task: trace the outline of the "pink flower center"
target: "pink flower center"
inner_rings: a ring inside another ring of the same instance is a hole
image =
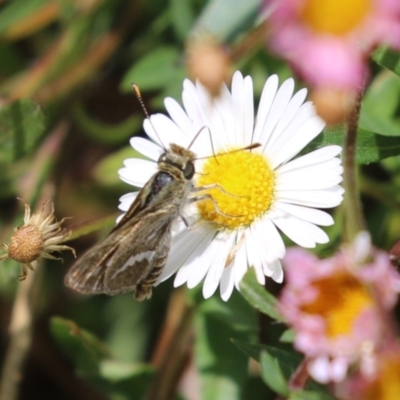
[[[356,28],[371,11],[372,5],[372,0],[307,0],[304,5],[301,14],[303,21],[312,29],[317,32],[335,35],[344,35]]]
[[[353,326],[356,318],[366,309],[373,305],[373,301],[366,287],[361,284],[356,278],[349,274],[345,273],[338,273],[334,275],[312,282],[312,286],[318,291],[318,294],[313,302],[304,305],[300,308],[306,313],[322,316],[326,323],[326,332],[328,337],[333,338],[342,335],[346,335],[352,332]]]
[[[362,400],[391,400],[399,398],[400,388],[400,365],[399,354],[397,353],[383,357],[380,361],[380,367],[377,375],[367,386],[363,391],[362,396]]]

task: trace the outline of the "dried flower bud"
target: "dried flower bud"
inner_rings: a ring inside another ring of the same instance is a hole
[[[44,205],[39,213],[35,213],[31,215],[31,211],[29,205],[25,203],[25,208],[24,225],[16,229],[11,237],[9,245],[3,244],[2,247],[8,252],[0,257],[0,261],[6,259],[12,259],[20,263],[22,267],[22,273],[18,278],[23,281],[27,275],[28,268],[33,270],[32,263],[40,258],[59,259],[49,254],[55,251],[71,250],[75,256],[74,248],[60,244],[65,241],[69,236],[71,232],[63,232],[61,226],[65,219],[58,222],[55,220],[53,204],[51,213],[46,215],[44,209]]]
[[[23,264],[30,263],[38,259],[44,247],[44,239],[42,234],[38,227],[33,225],[28,225],[20,228],[15,231],[10,240],[8,247],[8,257],[18,262]]]
[[[310,96],[315,105],[317,114],[329,125],[336,125],[344,121],[347,117],[354,106],[356,97],[355,93],[351,91],[346,91],[330,88],[315,88]]]
[[[201,42],[189,44],[187,51],[187,66],[190,77],[194,79],[198,79],[208,90],[212,95],[216,96],[218,95],[222,84],[230,80],[232,73],[231,62],[226,52],[221,47],[210,41],[204,41],[206,42]]]

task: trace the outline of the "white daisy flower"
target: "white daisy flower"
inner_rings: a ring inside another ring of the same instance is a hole
[[[189,205],[187,219],[194,221],[188,229],[181,221],[175,232],[167,264],[158,281],[161,282],[177,272],[173,285],[178,286],[185,284],[192,289],[204,279],[203,296],[209,298],[219,286],[222,299],[226,301],[249,268],[254,267],[259,284],[265,284],[265,276],[282,283],[283,273],[280,260],[285,255],[285,246],[281,236],[281,231],[299,246],[310,248],[329,241],[327,234],[318,226],[332,225],[334,221],[329,214],[318,209],[335,207],[342,202],[344,189],[340,186],[342,170],[339,146],[327,146],[293,159],[308,143],[321,133],[325,123],[316,115],[311,102],[304,102],[307,91],[303,89],[294,94],[294,80],[289,78],[279,88],[277,75],[272,76],[265,82],[256,118],[254,114],[252,77],[243,77],[239,71],[233,75],[231,93],[225,85],[219,97],[214,100],[201,84],[185,80],[183,86],[183,107],[169,97],[164,102],[170,117],[161,114],[151,115],[151,122],[164,144],[175,143],[186,148],[201,128],[208,127],[198,135],[190,149],[200,157],[208,157],[196,161],[196,173],[193,184],[197,187],[218,184],[223,190],[217,188],[203,192],[210,193],[221,212],[216,211],[215,205],[208,199]],[[131,145],[150,160],[127,159],[119,172],[121,180],[141,188],[157,170],[157,161],[164,148],[149,122],[145,119],[144,128],[152,141],[137,137],[131,138]],[[130,193],[120,198],[120,209],[127,212],[135,197],[136,193]],[[253,143],[260,143],[259,148],[232,152]]]

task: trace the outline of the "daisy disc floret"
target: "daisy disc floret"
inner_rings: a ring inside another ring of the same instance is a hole
[[[141,188],[158,168],[156,162],[163,151],[160,137],[164,144],[175,143],[186,148],[196,136],[191,149],[197,156],[193,184],[196,190],[191,196],[198,198],[181,211],[190,226],[185,226],[180,220],[174,229],[170,255],[159,282],[176,273],[174,286],[185,284],[192,289],[204,279],[203,294],[208,299],[220,287],[221,297],[226,301],[249,267],[254,267],[260,284],[264,284],[266,275],[279,283],[284,278],[280,260],[286,253],[281,231],[300,246],[311,247],[329,240],[325,232],[316,225],[326,226],[333,224],[332,216],[318,209],[335,207],[341,203],[344,189],[340,186],[342,170],[339,146],[328,146],[295,158],[298,153],[323,130],[324,123],[315,113],[313,105],[305,101],[306,89],[294,93],[294,81],[290,78],[280,86],[276,74],[267,80],[263,89],[257,114],[254,114],[253,85],[252,79],[236,72],[233,77],[231,90],[223,86],[219,97],[213,98],[202,85],[185,80],[182,97],[183,107],[169,97],[164,102],[170,117],[158,113],[144,122],[144,128],[152,141],[136,137],[131,139],[131,145],[149,160],[127,159],[119,173],[122,180]],[[129,193],[121,198],[120,209],[126,212],[137,194]],[[245,149],[257,143],[257,148]]]
[[[75,256],[74,248],[61,244],[70,236],[70,231],[63,231],[61,227],[65,219],[57,222],[54,215],[54,204],[50,213],[46,213],[44,204],[39,213],[35,213],[31,215],[31,210],[29,204],[25,203],[24,225],[15,229],[8,245],[4,244],[1,246],[8,252],[0,257],[0,261],[7,259],[12,259],[21,264],[22,269],[22,273],[18,276],[19,280],[24,280],[28,274],[28,269],[33,270],[33,263],[40,258],[44,258],[56,260],[61,260],[59,259],[50,254],[55,251],[71,250]]]

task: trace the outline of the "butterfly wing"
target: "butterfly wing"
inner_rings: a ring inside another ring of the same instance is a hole
[[[134,290],[137,284],[146,278],[151,271],[156,260],[168,256],[171,238],[171,225],[176,215],[167,207],[162,210],[158,209],[152,212],[140,213],[128,222],[123,224],[120,229],[115,229],[101,242],[82,256],[68,272],[65,278],[65,285],[85,294],[98,294],[103,293],[114,295]],[[165,243],[161,247],[160,243]]]

